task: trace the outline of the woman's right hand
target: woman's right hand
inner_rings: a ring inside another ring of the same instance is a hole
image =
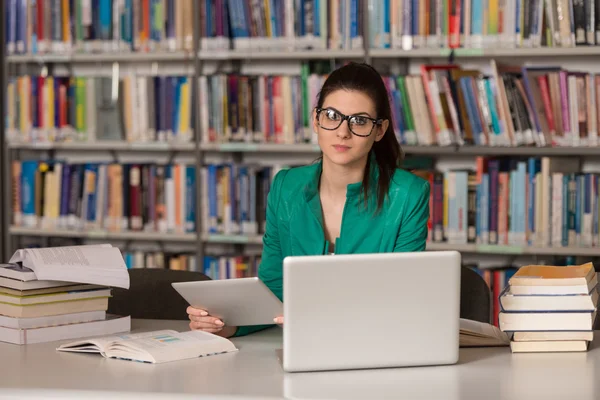
[[[205,310],[189,306],[186,311],[191,321],[189,325],[191,330],[200,330],[225,337],[229,337],[233,335],[237,328],[235,327],[227,326],[218,318],[212,316]]]

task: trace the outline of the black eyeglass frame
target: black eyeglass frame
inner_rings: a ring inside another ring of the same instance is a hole
[[[347,121],[348,127],[351,133],[359,137],[367,137],[371,136],[374,127],[382,124],[383,119],[379,119],[373,118],[363,115],[346,115],[336,110],[328,108],[324,108],[316,107],[316,112],[317,124],[323,129],[332,131],[338,129],[344,121]],[[369,134],[365,135],[361,135],[354,132],[351,127],[350,122],[350,118],[357,117],[365,118],[372,121],[374,123]],[[326,128],[321,125],[319,121],[319,116],[321,112],[326,110],[333,111],[340,115],[341,117],[339,124],[334,128]]]

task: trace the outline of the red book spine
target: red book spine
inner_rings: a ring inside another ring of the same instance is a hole
[[[449,33],[448,38],[450,48],[456,48],[460,47],[460,30],[461,8],[461,0],[450,0],[450,6],[448,10],[449,13],[448,24]]]
[[[547,76],[537,76],[538,83],[540,87],[542,98],[545,114],[547,121],[549,130],[551,135],[554,135],[556,131],[556,126],[555,121],[553,115],[552,106],[550,97],[548,81]]]

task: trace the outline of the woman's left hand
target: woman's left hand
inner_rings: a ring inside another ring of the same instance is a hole
[[[274,322],[277,324],[282,325],[284,321],[283,316],[279,316],[275,318],[274,317]]]

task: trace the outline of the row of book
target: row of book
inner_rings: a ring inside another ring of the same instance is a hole
[[[421,65],[419,74],[388,81],[393,107],[395,128],[402,144],[417,145],[437,145],[459,144],[501,146],[598,146],[599,94],[600,76],[592,73],[570,71],[558,66],[525,66],[503,64],[490,60],[490,75],[474,69],[464,69],[456,65]]]
[[[139,231],[173,233],[196,232],[196,182],[195,166],[180,164],[155,165],[143,164],[90,163],[72,164],[58,160],[41,161],[35,160],[14,160],[11,167],[13,199],[12,204],[14,225],[19,226],[74,230]]]
[[[127,269],[139,268],[162,269],[180,270],[201,272],[212,279],[226,279],[250,277],[256,277],[261,258],[261,255],[207,255],[203,257],[203,263],[199,266],[196,256],[192,254],[178,253],[165,253],[161,251],[146,251],[139,250],[135,251],[124,251],[123,255]]]
[[[6,5],[6,43],[8,54],[64,52],[158,51],[193,50],[193,24],[199,24],[201,50],[243,49],[274,51],[301,49],[363,49],[365,33],[368,28],[369,47],[410,50],[416,48],[476,48],[503,47],[510,48],[565,47],[598,45],[600,41],[599,4],[593,0],[505,0],[456,0],[448,3],[426,0],[292,0],[270,1],[246,0],[200,0],[195,14],[192,0],[110,0],[93,3],[83,0],[62,1],[58,0],[7,0]]]
[[[39,161],[35,160],[14,160],[11,165],[13,222],[15,226],[76,230],[119,232],[127,231],[173,233],[187,233],[196,232],[196,166],[179,163],[167,164],[68,163],[60,160]],[[206,199],[201,208],[202,232],[209,233],[240,234],[252,235],[264,232],[267,197],[273,176],[283,166],[269,167],[229,164],[207,164],[200,172]]]
[[[324,75],[309,73],[308,64],[302,66],[302,74],[298,76],[249,76],[234,74],[205,76],[199,77],[200,109],[203,135],[201,141],[205,143],[235,142],[284,143],[289,144],[315,141],[311,121],[312,111],[316,105],[317,96],[325,79]]]
[[[268,166],[230,163],[205,165],[200,169],[201,190],[206,200],[196,209],[196,166],[181,164],[138,164],[90,163],[72,164],[62,161],[15,160],[12,164],[13,206],[14,226],[118,232],[123,231],[138,231],[168,233],[196,232],[196,212],[200,213],[201,233],[254,235],[264,233],[267,198],[273,176],[286,165]],[[579,160],[559,157],[525,158],[514,157],[494,158],[476,157],[476,170],[450,170],[442,172],[429,169],[413,170],[416,174],[429,181],[431,189],[430,200],[429,241],[456,244],[475,243],[479,244],[554,247],[600,247],[600,203],[598,199],[599,173],[580,173]]]
[[[364,26],[364,14],[368,10],[364,0],[290,0],[270,1],[248,0],[210,0],[200,2],[201,12],[200,20],[201,50],[219,50],[230,47],[241,50],[264,50],[269,51],[315,49],[350,50],[363,48]]]
[[[110,0],[93,2],[82,0],[62,1],[58,0],[6,0],[6,40],[7,54],[136,51],[140,52],[193,50],[193,24],[199,24],[200,42],[202,50],[244,49],[277,50],[310,49],[363,49],[364,24],[363,17],[366,7],[364,0],[283,0],[279,1],[237,0],[199,0],[195,13],[193,0]]]
[[[81,52],[152,51],[193,51],[193,24],[198,20],[193,11],[193,0],[72,0],[68,1],[56,0],[5,0],[6,44],[7,54],[39,54]]]
[[[444,171],[420,170],[415,173],[428,180],[431,186],[429,231],[430,241],[456,244],[475,243],[480,244],[549,247],[600,247],[600,205],[598,190],[600,174],[580,172],[579,160],[575,158],[547,157],[522,159],[517,157],[495,158],[476,157],[476,170],[452,170]]]
[[[186,76],[149,76],[125,75],[116,82],[110,77],[52,76],[23,75],[9,78],[7,83],[6,130],[8,139],[23,142],[44,142],[122,140],[129,142],[189,142],[193,137],[194,106],[192,100],[192,88],[193,78]]]
[[[222,74],[199,77],[197,82],[199,97],[198,111],[192,102],[191,77],[154,77],[126,76],[114,86],[109,78],[51,77],[23,76],[9,79],[6,124],[9,137],[24,141],[87,140],[121,139],[130,142],[165,141],[188,141],[193,137],[195,112],[200,112],[202,143],[311,143],[315,141],[311,120],[320,88],[327,74],[313,71],[305,64],[300,75],[256,75]],[[399,143],[412,146],[455,145],[502,146],[598,146],[598,131],[600,115],[600,75],[567,70],[558,66],[532,66],[506,65],[490,60],[490,75],[476,69],[464,69],[457,65],[422,65],[418,74],[383,76],[392,108],[392,125]]]
[[[392,108],[392,126],[400,144],[415,146],[452,145],[508,146],[598,146],[600,75],[566,70],[558,66],[542,66],[538,67],[501,64],[490,60],[491,75],[475,69],[464,69],[457,65],[421,65],[419,74],[383,76]],[[311,119],[320,88],[326,75],[310,73],[305,65],[300,76],[281,77],[247,76],[232,74],[200,78],[200,111],[203,116],[202,143],[230,142],[256,142],[297,143],[314,141]]]
[[[407,50],[418,48],[526,48],[587,46],[600,44],[600,24],[598,20],[600,4],[593,0],[504,0],[455,0],[447,3],[438,1],[422,0],[388,0],[384,1],[368,0],[370,48],[393,48]]]

